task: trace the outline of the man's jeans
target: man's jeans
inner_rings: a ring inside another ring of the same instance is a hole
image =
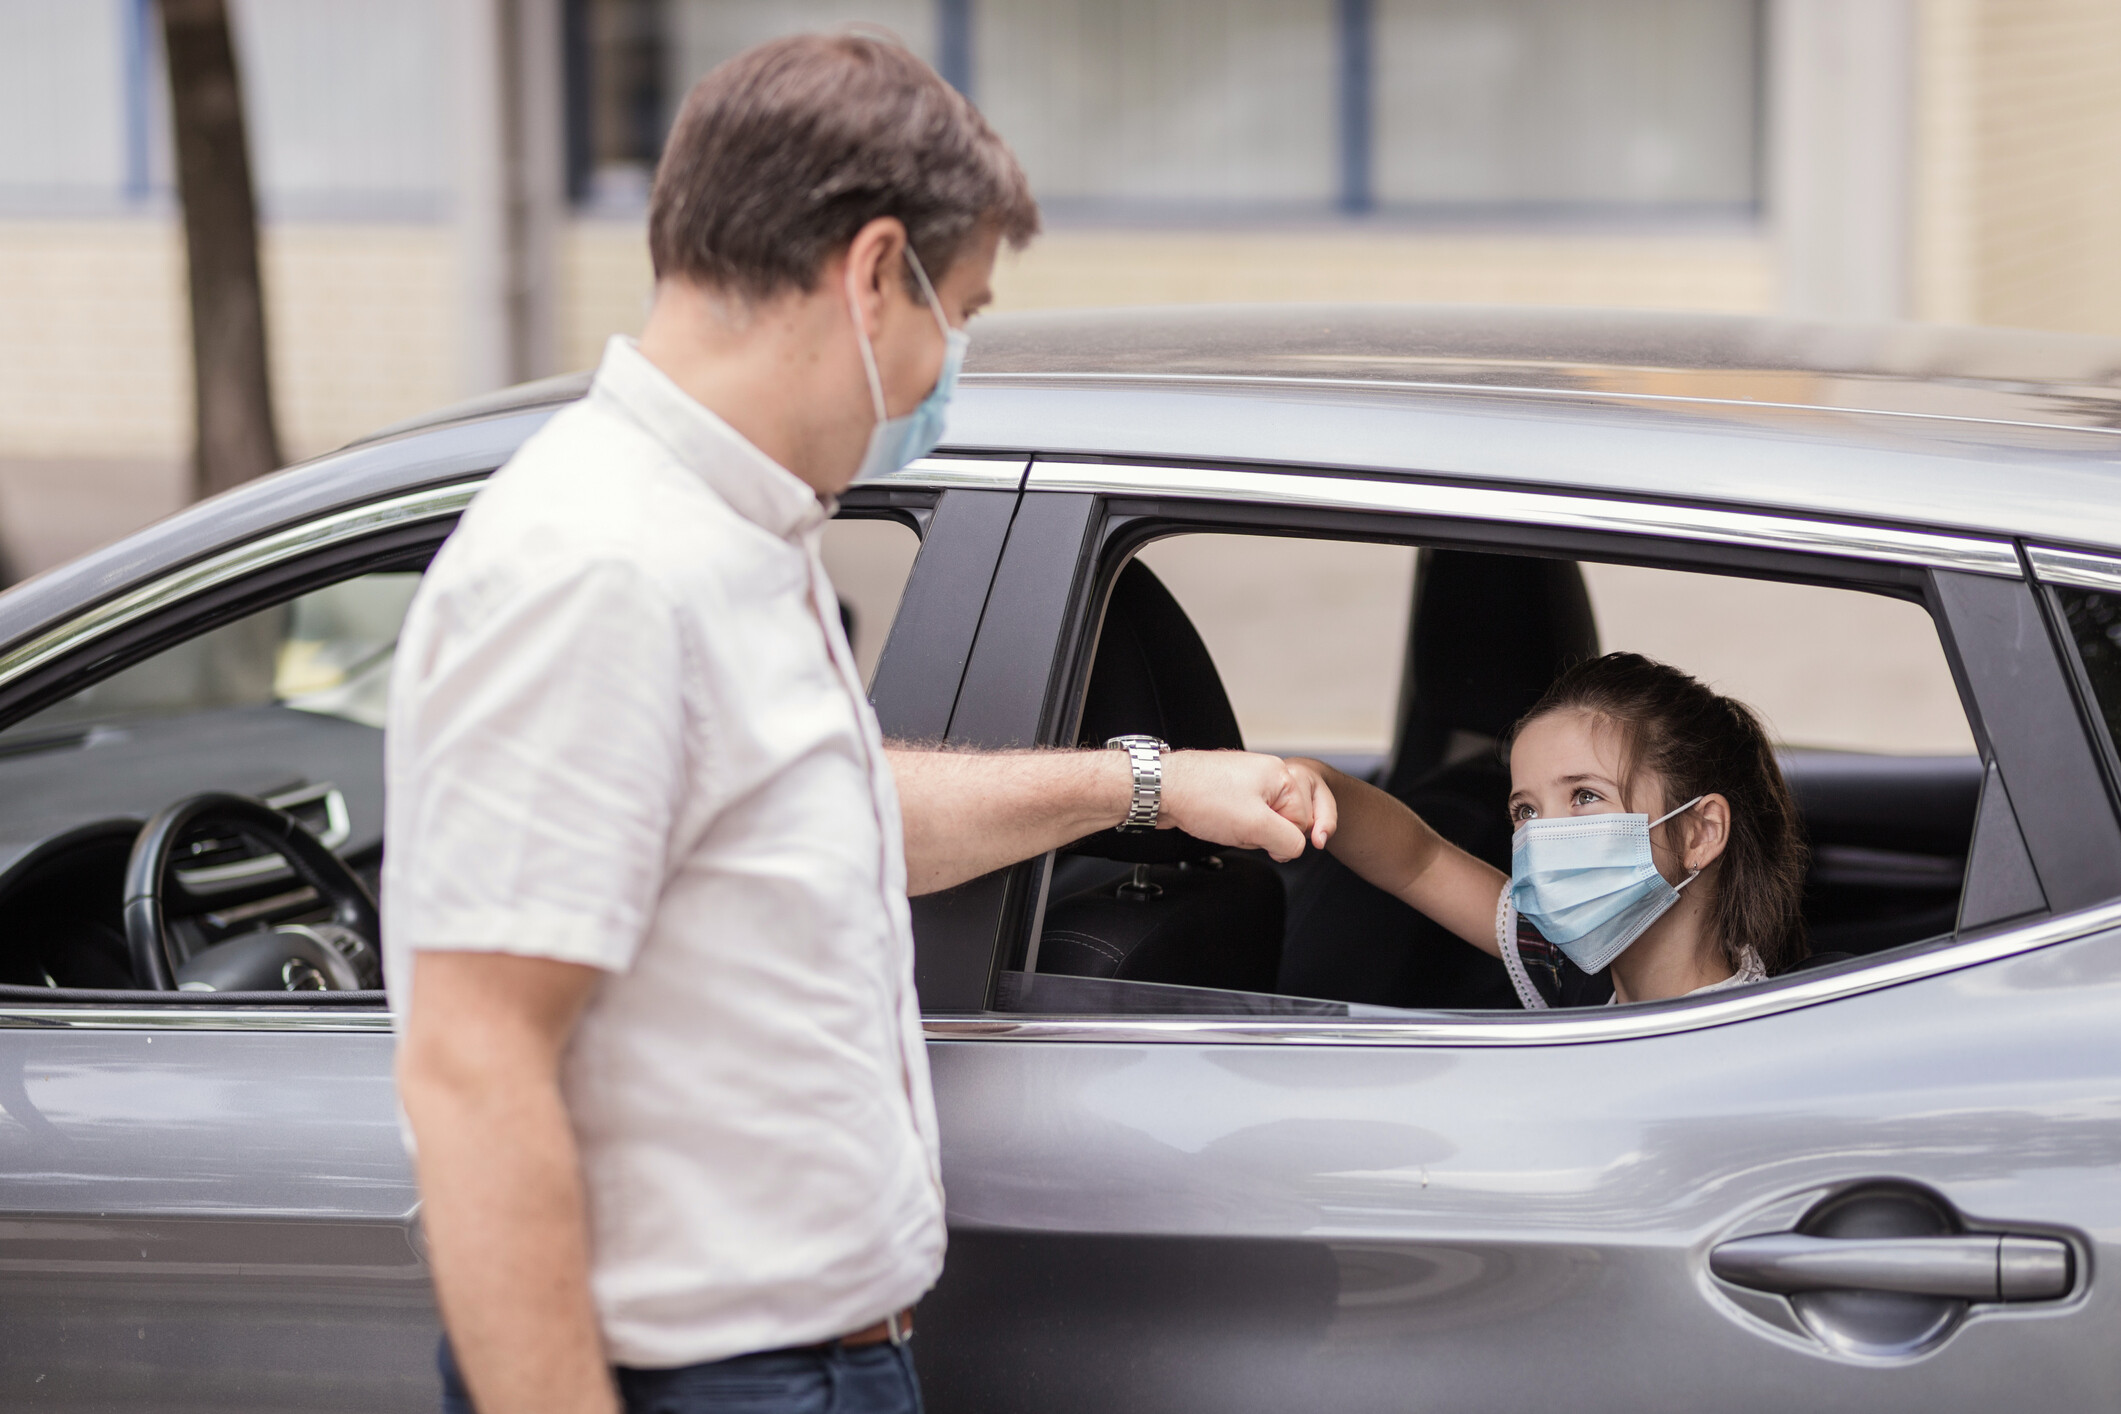
[[[921,1414],[921,1399],[910,1347],[881,1342],[854,1348],[827,1347],[761,1353],[672,1369],[615,1369],[615,1375],[627,1414],[843,1414]],[[445,1339],[437,1358],[443,1376],[443,1414],[473,1414],[473,1407]]]

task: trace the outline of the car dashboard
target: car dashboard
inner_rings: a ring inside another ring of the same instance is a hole
[[[250,705],[78,726],[0,741],[0,985],[111,988],[135,987],[122,918],[125,875],[134,840],[145,821],[172,803],[203,792],[222,791],[254,797],[292,813],[337,852],[374,892],[381,863],[383,824],[383,732],[359,722],[281,705]],[[240,840],[205,834],[183,842],[170,885],[172,944],[186,956],[241,933],[325,916],[318,899],[276,856]]]

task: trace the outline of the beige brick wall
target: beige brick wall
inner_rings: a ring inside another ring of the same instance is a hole
[[[1918,318],[2121,333],[2121,0],[1921,0],[1914,257]],[[1743,234],[1633,235],[1448,234],[1372,228],[1278,230],[1055,230],[997,271],[997,309],[1232,300],[1419,300],[1766,311],[1775,302],[1774,254],[1765,239]],[[190,419],[181,242],[173,222],[0,220],[0,458],[181,458],[188,448]],[[264,268],[282,439],[290,456],[304,456],[461,395],[453,236],[440,225],[287,224],[266,230]],[[651,284],[640,223],[592,220],[571,224],[561,246],[560,366],[589,367],[609,334],[639,330]]]
[[[145,222],[0,222],[0,457],[171,456],[187,442],[190,417],[181,247],[169,225]]]
[[[1766,242],[1754,237],[1445,235],[1355,229],[1336,231],[1055,231],[1020,256],[1003,256],[996,284],[998,309],[1216,301],[1373,300],[1566,304],[1751,311],[1770,307],[1774,275]]]
[[[1921,86],[1917,119],[1916,309],[1919,317],[1933,320],[2121,333],[2121,4],[2113,0],[1925,0],[1922,11]]]
[[[455,257],[448,231],[432,226],[290,226],[269,230],[263,253],[277,402],[286,450],[292,455],[314,454],[393,421],[418,414],[458,396]]]
[[[652,293],[652,273],[643,224],[608,220],[589,220],[572,223],[562,244],[562,296],[559,321],[560,364],[567,369],[592,368],[601,356],[603,344],[614,333],[638,334]]]
[[[1749,237],[1456,237],[1364,232],[1062,231],[1005,260],[997,278],[998,309],[1225,300],[1431,300],[1623,305],[1742,310],[1767,308],[1773,276],[1765,243]],[[0,221],[0,457],[182,457],[189,448],[188,342],[180,233],[171,221]],[[263,263],[278,414],[287,455],[300,458],[460,396],[455,329],[455,247],[445,226],[277,225],[265,231]],[[571,225],[562,244],[559,364],[567,369],[592,367],[610,333],[638,332],[652,285],[642,229],[636,222],[584,221]]]
[[[189,340],[180,234],[172,221],[108,220],[79,222],[22,221],[0,225],[0,457],[184,457],[190,440]],[[455,396],[451,248],[443,227],[365,225],[268,227],[261,252],[276,400],[284,449],[290,457],[306,456]]]

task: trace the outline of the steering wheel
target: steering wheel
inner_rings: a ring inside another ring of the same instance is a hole
[[[215,792],[191,796],[162,810],[144,826],[133,845],[126,872],[122,915],[137,984],[153,990],[355,990],[380,985],[377,906],[358,876],[293,816],[251,797]],[[208,825],[278,854],[332,909],[332,922],[265,929],[221,942],[178,964],[171,943],[165,902],[172,893],[171,866],[178,842]]]

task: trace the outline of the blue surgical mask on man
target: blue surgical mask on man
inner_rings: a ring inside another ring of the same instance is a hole
[[[969,335],[950,326],[936,292],[910,244],[903,250],[945,339],[945,355],[935,388],[912,412],[897,418],[889,418],[877,362],[857,300],[852,269],[848,276],[848,298],[877,421],[854,481],[859,481],[894,472],[932,451],[942,439],[947,411],[969,344]]]
[[[1700,803],[1699,796],[1652,822],[1643,814],[1617,813],[1524,821],[1513,837],[1510,901],[1518,913],[1586,974],[1602,970],[1678,900],[1680,890],[1700,875],[1697,869],[1676,887],[1665,880],[1653,860],[1648,831]]]

